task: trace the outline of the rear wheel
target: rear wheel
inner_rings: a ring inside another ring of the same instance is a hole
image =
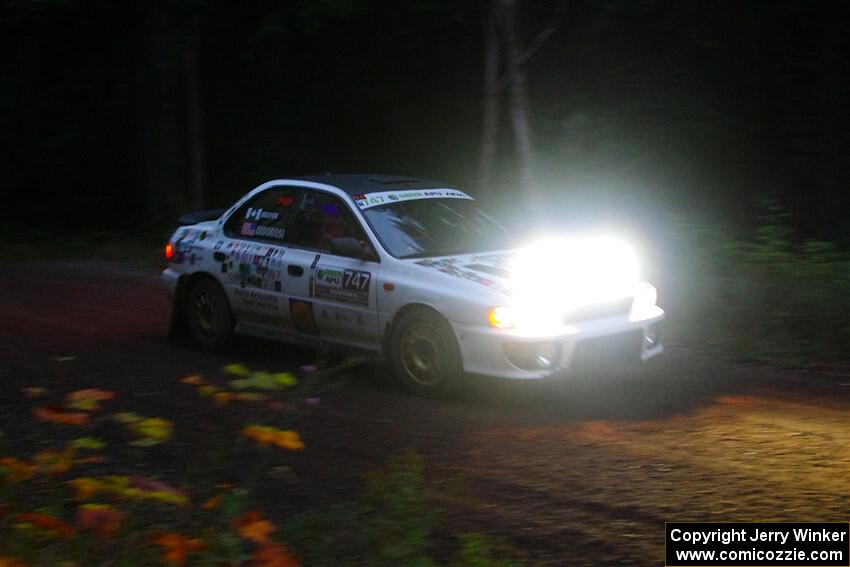
[[[227,343],[233,333],[234,321],[227,298],[218,283],[211,279],[205,278],[196,282],[190,289],[186,306],[189,331],[193,342],[202,349],[210,351],[221,350]]]
[[[419,309],[403,314],[392,330],[391,356],[395,373],[405,388],[418,395],[433,396],[445,392],[449,386],[456,382],[462,374],[461,358],[453,331],[446,320],[434,312]]]

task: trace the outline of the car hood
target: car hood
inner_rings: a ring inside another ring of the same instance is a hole
[[[511,283],[511,264],[515,256],[516,251],[500,251],[496,252],[478,253],[437,257],[414,260],[409,260],[413,265],[467,281],[506,295],[510,295]]]

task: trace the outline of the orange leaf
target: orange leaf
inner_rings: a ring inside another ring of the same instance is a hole
[[[91,478],[78,478],[67,482],[71,486],[75,489],[77,500],[84,501],[89,499],[95,494],[103,489],[103,484],[95,479]]]
[[[37,467],[31,464],[14,457],[4,457],[0,459],[0,468],[3,468],[7,470],[9,479],[12,482],[21,482],[27,480],[33,476]]]
[[[195,386],[201,386],[206,385],[206,382],[201,376],[196,374],[182,378],[180,381],[185,384]]]
[[[68,538],[73,536],[75,532],[73,528],[61,520],[53,516],[36,512],[17,514],[16,519],[21,522],[31,523],[41,529],[54,532],[58,535]]]
[[[300,451],[304,449],[304,444],[297,432],[280,430],[272,427],[257,425],[251,425],[246,427],[242,431],[243,435],[256,441],[259,445],[264,446],[269,444],[273,444],[278,447],[296,451]]]
[[[233,522],[234,526],[242,537],[256,543],[263,544],[269,543],[268,535],[277,529],[273,523],[263,518],[259,511],[250,511],[245,514],[237,518]]]
[[[123,514],[112,506],[95,504],[88,504],[80,507],[77,511],[75,519],[75,523],[78,529],[92,531],[100,537],[105,539],[113,534],[119,527],[123,519]]]
[[[175,533],[167,533],[159,536],[153,540],[153,543],[163,547],[163,560],[167,563],[174,565],[185,565],[187,554],[196,552],[203,548],[204,544],[203,540],[196,538],[189,538],[181,534]]]
[[[69,470],[74,463],[73,458],[74,451],[73,448],[67,448],[62,453],[58,453],[54,450],[50,449],[40,452],[34,456],[33,460],[38,466],[43,471],[55,476],[60,476]]]
[[[90,388],[73,392],[67,395],[66,400],[66,405],[70,408],[87,411],[96,411],[100,410],[100,402],[113,399],[115,393],[94,388]]]
[[[89,416],[87,413],[77,412],[67,412],[47,407],[38,407],[33,410],[34,416],[41,421],[63,425],[89,426],[88,420]]]
[[[226,392],[216,392],[214,395],[214,402],[217,407],[221,407],[227,405],[234,397],[232,393]]]
[[[297,557],[288,552],[284,545],[276,543],[261,546],[253,555],[253,565],[256,567],[300,567],[300,562]]]
[[[209,510],[217,508],[221,502],[221,496],[216,496],[210,498],[201,504],[201,508],[205,510]]]

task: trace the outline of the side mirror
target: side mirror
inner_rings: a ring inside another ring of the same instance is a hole
[[[355,258],[363,260],[374,260],[374,254],[369,246],[361,246],[360,242],[355,238],[351,237],[343,237],[341,238],[335,238],[331,240],[331,252],[337,255]]]

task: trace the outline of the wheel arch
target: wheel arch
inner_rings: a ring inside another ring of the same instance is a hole
[[[438,310],[432,306],[424,303],[414,302],[405,305],[398,309],[392,319],[386,324],[382,340],[382,355],[389,356],[390,352],[392,337],[398,323],[403,317],[409,313],[420,311],[432,314],[446,321],[458,347],[460,347],[458,338],[452,326],[446,317]]]
[[[184,338],[188,336],[187,313],[187,307],[190,289],[200,281],[209,279],[214,282],[221,290],[227,302],[228,308],[235,321],[235,316],[229,298],[223,285],[211,273],[203,271],[199,271],[187,274],[182,274],[178,277],[172,307],[171,319],[169,329],[169,339],[173,339]]]

